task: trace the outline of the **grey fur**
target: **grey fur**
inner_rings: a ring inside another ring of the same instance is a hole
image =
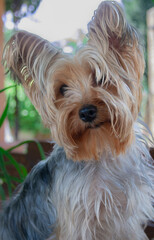
[[[38,164],[33,169],[26,179],[24,183],[21,185],[19,190],[6,205],[2,214],[0,218],[0,233],[1,239],[24,240],[29,240],[33,239],[38,240],[45,239],[51,234],[52,230],[52,226],[55,221],[55,209],[52,204],[49,196],[52,189],[52,184],[54,173],[53,171],[55,167],[54,155],[45,161],[42,161]]]
[[[153,197],[153,168],[150,162],[152,161],[148,151],[140,136],[128,151],[126,156],[121,155],[115,159],[110,153],[104,155],[100,161],[80,162],[75,162],[67,159],[62,148],[55,146],[54,151],[48,159],[36,165],[21,186],[19,190],[6,205],[0,217],[0,240],[43,240],[47,239],[68,240],[110,240],[143,240],[147,239],[141,226],[154,216],[154,212],[152,207]]]

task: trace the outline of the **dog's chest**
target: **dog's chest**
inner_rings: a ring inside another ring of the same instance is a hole
[[[119,220],[119,216],[124,214],[127,203],[126,195],[124,187],[125,184],[123,179],[123,174],[117,174],[107,167],[100,163],[77,163],[67,162],[58,170],[57,170],[54,190],[56,198],[54,200],[57,210],[57,221],[59,224],[60,234],[58,239],[68,239],[90,239],[88,240],[97,239],[105,239],[106,233],[112,230],[107,226],[113,226],[115,221],[118,222]],[[62,238],[59,237],[63,236]]]

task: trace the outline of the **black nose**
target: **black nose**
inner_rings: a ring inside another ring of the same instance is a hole
[[[91,122],[95,119],[97,114],[97,110],[96,106],[92,105],[86,105],[82,107],[79,111],[79,116],[82,121],[87,122]]]

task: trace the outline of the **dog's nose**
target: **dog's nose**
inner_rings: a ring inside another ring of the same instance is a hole
[[[79,116],[82,121],[87,122],[91,122],[96,118],[97,112],[97,107],[93,105],[86,105],[82,107],[79,111]]]

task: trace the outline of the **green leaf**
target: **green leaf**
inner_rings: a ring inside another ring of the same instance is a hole
[[[22,181],[25,179],[28,173],[26,167],[24,165],[20,164],[20,170],[21,168],[23,178]]]
[[[12,182],[21,183],[23,182],[23,180],[17,177],[11,176],[10,177]]]
[[[25,145],[23,144],[28,144],[29,142],[33,142],[28,140],[27,141],[23,141],[20,143],[8,149],[7,148],[7,152],[10,152],[15,149],[19,147],[20,146]]]
[[[18,85],[12,85],[5,88],[1,89],[0,88],[0,93],[10,88],[16,87]]]
[[[43,160],[46,158],[46,157],[44,153],[44,151],[41,145],[38,141],[35,141],[35,143],[36,143],[40,153],[42,161]]]
[[[12,192],[12,186],[10,177],[5,166],[5,164],[2,152],[2,150],[1,152],[2,148],[0,148],[0,167],[2,170],[4,177],[5,180],[8,187],[9,196],[11,196]]]
[[[1,198],[3,201],[6,200],[5,192],[1,184],[0,185],[0,194]]]
[[[9,152],[10,152],[20,146],[26,144],[33,142],[35,142],[36,143],[41,156],[41,158],[42,160],[46,158],[45,153],[44,155],[44,151],[41,145],[38,141],[34,140],[26,140],[28,141],[24,141],[6,150]]]
[[[5,150],[2,148],[0,148],[1,153],[9,159],[9,163],[12,164],[17,171],[21,179],[24,180],[27,175],[27,173],[25,169],[24,170],[24,166],[18,163],[7,150]],[[8,163],[7,164],[8,166]]]
[[[9,104],[10,98],[8,98],[7,101],[6,105],[1,117],[0,118],[0,127],[1,127],[3,123],[7,116]]]

